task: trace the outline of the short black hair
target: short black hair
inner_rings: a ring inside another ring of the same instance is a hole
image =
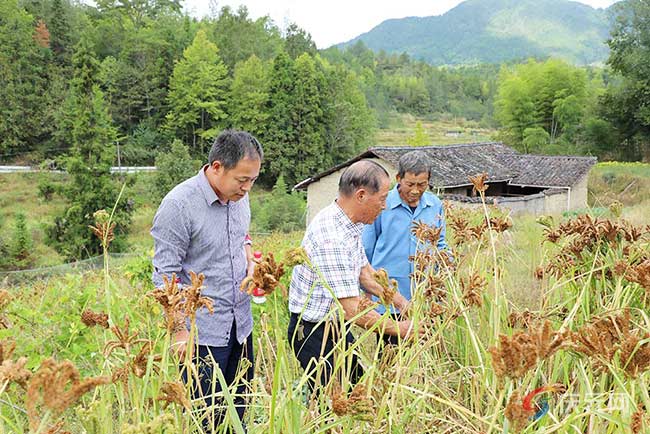
[[[389,178],[389,174],[383,166],[371,160],[361,160],[347,167],[339,179],[339,193],[344,196],[351,196],[357,189],[366,188],[372,194],[378,192],[381,186],[382,179]]]
[[[428,177],[430,177],[431,166],[427,154],[422,151],[417,150],[411,151],[401,156],[398,162],[398,177],[403,178],[407,172],[416,175],[423,173],[427,173]]]
[[[219,161],[227,171],[237,165],[240,160],[246,158],[263,160],[263,150],[259,141],[251,134],[245,131],[227,129],[220,133],[218,137],[215,139],[208,156],[209,164],[212,165],[215,161]]]

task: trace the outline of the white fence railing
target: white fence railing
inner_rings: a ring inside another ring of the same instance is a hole
[[[42,172],[46,172],[63,173],[63,171],[57,170],[42,170],[38,168],[30,166],[0,166],[0,173],[21,173]],[[147,172],[151,172],[156,171],[156,166],[115,166],[110,169],[111,173],[128,173]]]

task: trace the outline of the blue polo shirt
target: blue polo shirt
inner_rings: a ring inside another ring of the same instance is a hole
[[[386,200],[386,208],[372,224],[366,226],[362,235],[363,244],[369,263],[376,269],[384,268],[387,272],[389,277],[397,281],[400,292],[407,300],[411,300],[411,282],[410,275],[413,271],[413,264],[407,259],[416,253],[417,240],[411,231],[414,223],[421,221],[429,225],[443,226],[437,248],[441,250],[449,250],[445,238],[445,231],[444,210],[440,199],[432,193],[427,191],[423,194],[414,212],[401,198],[396,185],[389,193]],[[377,310],[381,313],[385,313],[385,308],[381,305]]]

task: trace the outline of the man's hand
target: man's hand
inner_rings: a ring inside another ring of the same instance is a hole
[[[402,339],[413,340],[425,334],[425,330],[421,327],[419,329],[416,334],[412,320],[403,320],[398,322],[399,331],[399,335]]]
[[[400,311],[400,315],[404,318],[408,318],[408,313],[411,303],[402,295],[398,292],[396,292],[393,299],[393,303],[396,308]]]
[[[182,362],[185,358],[186,353],[189,339],[190,335],[188,330],[182,330],[174,333],[172,340],[171,349],[172,354],[176,356],[178,360]],[[190,358],[194,355],[190,352]]]
[[[400,313],[400,317],[403,319],[408,319],[410,314],[411,302],[407,301],[406,302],[396,307],[398,308]]]

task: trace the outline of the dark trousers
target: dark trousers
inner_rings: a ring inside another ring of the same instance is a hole
[[[306,370],[313,370],[316,363],[322,360],[342,338],[340,333],[332,324],[328,328],[326,337],[326,323],[317,324],[299,319],[299,315],[292,313],[289,321],[288,334],[289,342],[302,368]],[[325,386],[331,378],[335,360],[335,354],[328,354],[327,361],[317,374],[310,372],[309,388],[310,392]],[[353,384],[357,384],[364,373],[356,355],[352,354],[350,379]],[[355,342],[351,333],[347,332],[344,338],[345,342],[344,348],[348,347]]]
[[[253,363],[254,359],[253,352],[252,333],[242,345],[237,341],[236,326],[234,320],[227,346],[220,347],[197,345],[195,349],[193,360],[199,376],[198,383],[195,377],[192,378],[192,387],[191,391],[192,399],[203,399],[208,409],[203,420],[203,428],[205,432],[210,433],[221,425],[225,416],[225,409],[209,408],[215,404],[218,406],[223,405],[222,398],[215,399],[213,395],[222,391],[221,385],[216,374],[214,374],[215,382],[212,381],[215,368],[221,370],[227,384],[231,385],[234,381],[241,360],[246,359],[250,360],[250,365],[241,381],[248,383],[253,379],[254,370]],[[239,418],[243,420],[246,402],[242,394],[246,393],[248,385],[240,383],[237,388],[234,401]],[[187,370],[181,367],[183,382],[188,383]]]

